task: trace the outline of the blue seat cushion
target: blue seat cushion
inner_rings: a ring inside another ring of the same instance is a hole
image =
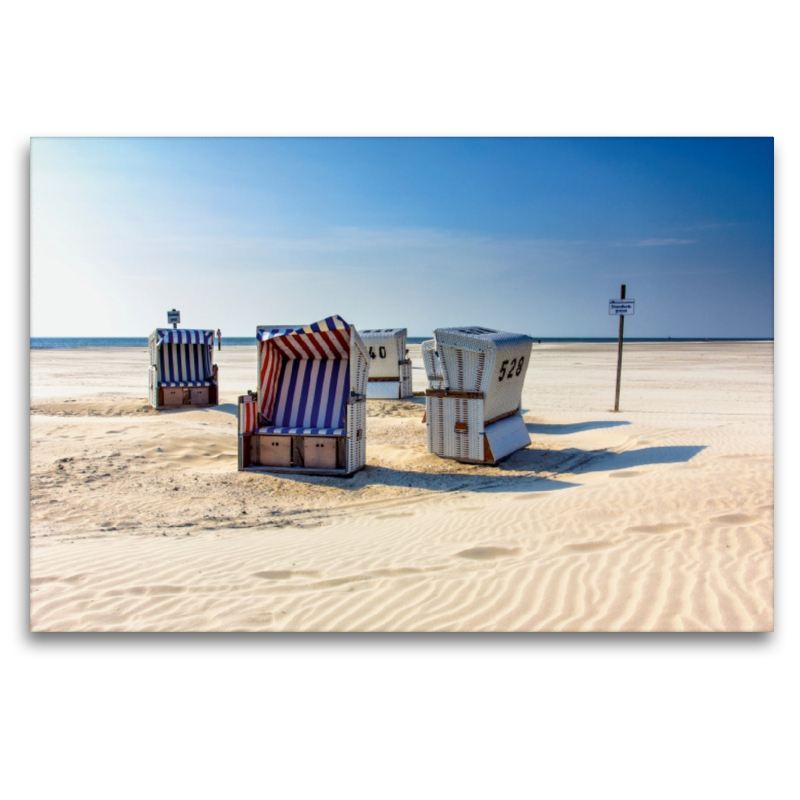
[[[345,436],[345,428],[293,427],[271,426],[256,428],[255,433],[260,434],[301,435],[336,436]]]

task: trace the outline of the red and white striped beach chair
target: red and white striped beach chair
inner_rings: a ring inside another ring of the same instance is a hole
[[[149,402],[155,409],[171,408],[189,405],[198,406],[218,405],[218,368],[213,362],[213,344],[214,332],[210,330],[193,330],[168,328],[155,330],[149,337],[150,366],[149,371]]]
[[[367,392],[367,398],[400,399],[413,396],[411,360],[406,357],[407,328],[400,329],[376,329],[362,330],[360,334],[365,344],[370,361],[370,371]]]
[[[432,352],[438,353],[444,387],[426,389],[426,412],[428,451],[440,456],[471,463],[494,464],[530,444],[530,438],[521,415],[520,402],[533,340],[529,336],[476,327],[435,329],[435,347]]]
[[[257,330],[258,369],[258,391],[239,398],[239,470],[349,476],[366,464],[366,394],[369,371],[369,359],[366,348],[356,329],[336,315],[310,325],[297,328],[274,328],[260,325]]]

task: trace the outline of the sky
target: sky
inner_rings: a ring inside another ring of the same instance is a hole
[[[337,313],[358,328],[408,327],[409,336],[429,336],[436,327],[477,325],[544,337],[615,337],[619,321],[608,314],[608,300],[619,297],[622,283],[637,306],[624,325],[628,337],[772,338],[773,332],[774,270],[773,138],[35,138],[31,140],[31,336],[144,336],[167,323],[167,309],[181,310],[181,327],[221,329],[226,336],[253,336],[259,324],[306,324]]]

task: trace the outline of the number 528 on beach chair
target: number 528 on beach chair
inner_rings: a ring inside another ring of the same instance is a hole
[[[297,329],[259,326],[257,332],[258,392],[239,397],[239,470],[302,474],[349,475],[364,467],[366,460],[366,394],[370,360],[366,348],[356,329],[337,315]]]

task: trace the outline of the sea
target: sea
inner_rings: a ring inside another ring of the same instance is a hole
[[[30,350],[49,349],[121,348],[148,348],[148,337],[30,337]],[[700,341],[723,342],[750,341],[773,341],[772,338],[749,337],[745,338],[685,338],[675,337],[649,338],[625,337],[625,342],[696,342]],[[534,339],[543,343],[601,343],[618,342],[618,337],[590,337],[586,338],[552,337],[534,337]],[[256,337],[223,337],[222,347],[256,346]],[[425,337],[407,337],[407,344],[419,344],[432,338],[432,336]]]

